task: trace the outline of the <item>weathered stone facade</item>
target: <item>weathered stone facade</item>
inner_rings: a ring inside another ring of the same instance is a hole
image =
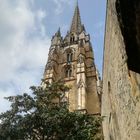
[[[99,81],[96,68],[94,62],[93,52],[90,40],[90,36],[86,33],[84,25],[81,22],[80,14],[78,5],[77,4],[74,14],[71,26],[70,31],[69,30],[64,38],[61,36],[60,29],[58,31],[52,38],[51,46],[49,51],[48,62],[47,62],[44,74],[44,79],[50,82],[56,81],[60,79],[64,81],[66,85],[67,85],[71,86],[71,90],[67,94],[67,98],[65,99],[69,101],[69,108],[71,111],[76,110],[82,110],[86,111],[90,114],[96,114],[100,113],[100,98],[97,85],[97,80],[99,84]]]
[[[103,73],[103,84],[102,107],[102,116],[104,116],[103,126],[104,140],[140,140],[140,42],[140,0],[134,0],[131,1],[127,0],[108,0],[107,7],[106,27],[105,36],[104,56]]]

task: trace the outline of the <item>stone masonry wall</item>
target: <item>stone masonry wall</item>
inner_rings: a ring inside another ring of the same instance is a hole
[[[106,31],[105,40],[104,53],[103,76],[103,84],[102,107],[102,116],[104,116],[103,126],[104,140],[139,140],[140,138],[140,74],[133,71],[129,70],[127,62],[128,57],[126,52],[124,40],[119,24],[116,9],[116,0],[108,0],[107,8]]]

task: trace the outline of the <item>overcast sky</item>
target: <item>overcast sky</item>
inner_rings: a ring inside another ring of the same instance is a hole
[[[69,30],[76,3],[76,0],[0,0],[0,63],[0,112],[5,111],[9,106],[8,102],[3,99],[3,97],[13,95],[21,94],[24,92],[29,92],[29,87],[33,85],[39,85],[44,71],[45,65],[47,61],[47,56],[50,45],[50,41],[52,36],[58,29],[60,26],[63,36],[64,36],[68,30]],[[105,14],[106,0],[79,0],[79,5],[81,16],[82,22],[85,26],[87,33],[90,34],[94,52],[95,60],[97,67],[101,73],[102,69],[103,47],[104,36]]]

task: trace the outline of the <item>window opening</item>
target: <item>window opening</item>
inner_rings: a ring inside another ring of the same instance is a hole
[[[72,76],[72,69],[71,68],[67,68],[65,72],[65,77],[68,78]]]
[[[72,61],[73,54],[72,53],[68,53],[67,56],[67,63],[71,63]]]

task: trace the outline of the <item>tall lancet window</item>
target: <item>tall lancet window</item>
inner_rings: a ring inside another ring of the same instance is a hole
[[[66,68],[65,73],[65,77],[68,78],[72,76],[72,68],[71,67],[69,68],[70,67]]]
[[[72,61],[73,55],[70,51],[70,53],[67,53],[67,63],[71,63]]]
[[[72,49],[70,48],[66,49],[65,52],[66,60],[67,64],[70,64],[73,60],[73,53],[74,53]]]

